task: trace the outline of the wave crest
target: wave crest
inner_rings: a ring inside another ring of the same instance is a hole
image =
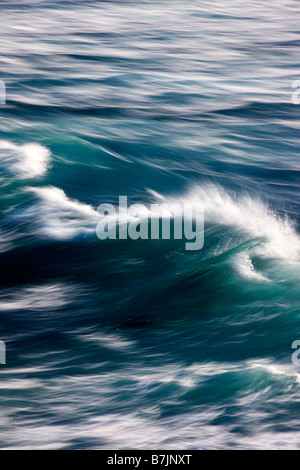
[[[50,152],[47,148],[36,143],[31,143],[23,145],[17,145],[8,141],[2,140],[0,143],[1,164],[5,166],[5,169],[22,179],[33,178],[44,175],[47,171],[49,164],[50,156]]]

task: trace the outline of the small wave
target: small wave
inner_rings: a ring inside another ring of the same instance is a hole
[[[290,262],[300,262],[300,237],[296,230],[294,223],[286,217],[280,216],[266,204],[258,198],[254,198],[247,195],[236,195],[228,193],[221,187],[210,184],[202,186],[194,186],[185,196],[172,199],[165,197],[164,201],[170,203],[190,204],[194,206],[199,204],[205,208],[205,222],[235,228],[245,239],[261,239],[259,245],[253,248],[256,254],[265,258],[280,258]],[[251,265],[247,266],[252,270]]]
[[[45,284],[29,286],[15,290],[13,289],[5,294],[0,296],[0,312],[32,310],[33,311],[46,311],[59,309],[73,303],[83,292],[82,288],[76,285],[59,283],[48,283],[50,284]]]
[[[9,141],[1,140],[0,144],[1,166],[4,165],[5,169],[11,173],[22,179],[33,178],[44,175],[46,172],[49,165],[50,155],[50,151],[46,148],[36,143],[32,143],[23,145],[17,145]]]
[[[274,375],[283,376],[295,380],[296,383],[300,383],[300,374],[295,370],[295,366],[292,364],[275,364],[268,360],[258,360],[249,362],[249,366],[254,369],[256,368],[264,370],[269,374]]]
[[[55,187],[31,187],[26,189],[36,194],[40,198],[39,209],[39,221],[42,226],[42,230],[47,236],[59,239],[71,239],[80,234],[90,232],[95,232],[96,225],[98,221],[99,217],[98,213],[89,205],[69,198],[62,189]]]

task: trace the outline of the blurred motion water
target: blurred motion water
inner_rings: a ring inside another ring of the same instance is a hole
[[[0,284],[0,339],[7,344],[7,365],[0,365],[0,447],[35,449],[136,449],[299,448],[300,366],[292,363],[291,343],[300,338],[299,295],[300,266],[299,107],[292,103],[292,83],[299,78],[299,2],[295,0],[211,0],[41,1],[0,1],[0,79],[6,83],[6,105],[0,105]],[[205,247],[199,252],[187,252],[180,240],[99,241],[96,236],[97,208],[102,202],[117,203],[119,195],[127,195],[130,203],[166,201],[205,203]]]

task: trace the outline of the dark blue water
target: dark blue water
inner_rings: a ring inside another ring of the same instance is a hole
[[[7,104],[0,107],[0,263],[0,339],[7,343],[7,365],[0,365],[0,448],[79,449],[110,448],[117,449],[298,448],[300,436],[300,365],[292,364],[292,342],[300,338],[299,294],[300,262],[299,107],[291,102],[292,83],[299,78],[299,4],[297,0],[231,1],[50,1],[1,1],[0,76],[7,86]],[[205,205],[205,245],[201,251],[186,251],[182,242],[171,240],[99,240],[96,235],[97,208],[102,202],[116,204],[119,195],[127,195],[129,202],[150,203],[170,200]]]

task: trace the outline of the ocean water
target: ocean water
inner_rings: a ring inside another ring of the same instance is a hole
[[[300,364],[293,364],[291,344],[300,338],[299,282],[300,278],[300,218],[299,107],[292,102],[292,83],[300,77],[299,0],[238,0],[38,1],[0,1],[0,79],[6,83],[6,104],[0,105],[0,339],[6,343],[7,365],[0,365],[0,445],[1,449],[298,449],[300,441]],[[181,240],[99,240],[96,235],[97,207],[103,203],[117,204],[119,195],[127,195],[130,203],[187,202],[205,205],[205,242],[202,251],[186,251]]]

